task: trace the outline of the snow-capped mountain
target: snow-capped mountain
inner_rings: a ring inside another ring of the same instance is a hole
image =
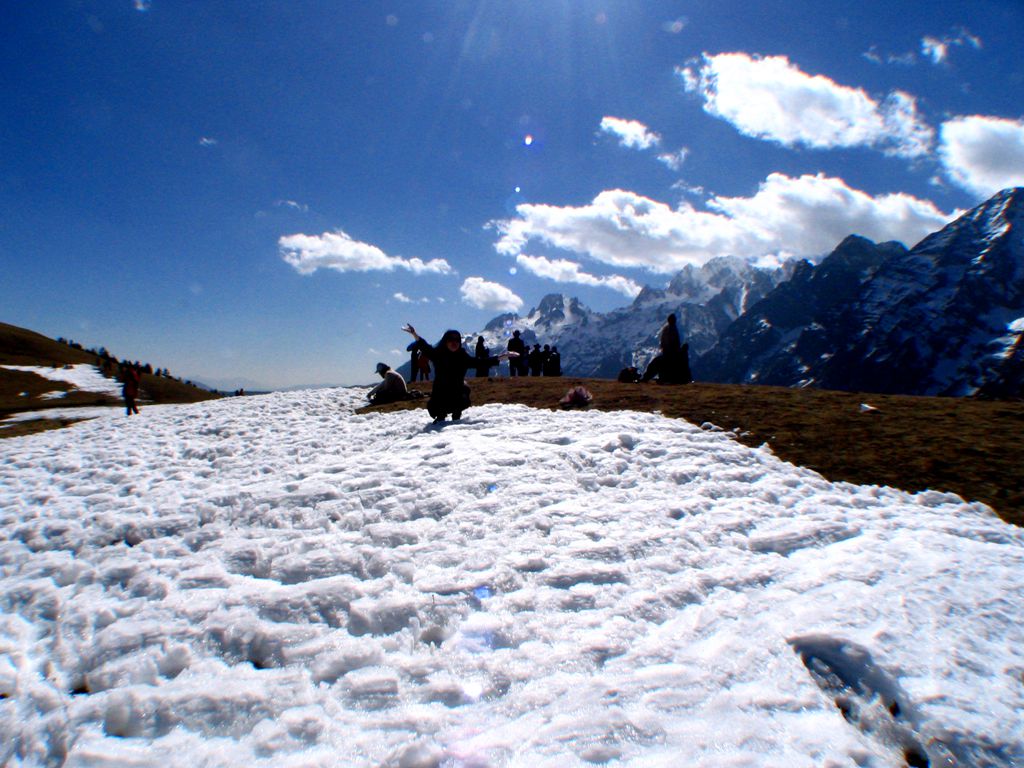
[[[709,380],[787,385],[814,385],[826,388],[912,394],[951,395],[984,394],[1018,396],[1024,393],[1024,344],[1024,187],[1003,191],[907,251],[896,242],[877,245],[862,238],[849,237],[817,267],[806,264],[724,332],[717,346],[695,363],[695,375]]]
[[[594,312],[575,299],[551,293],[526,315],[503,314],[490,321],[482,332],[464,337],[470,350],[481,334],[492,353],[504,351],[514,330],[519,330],[526,343],[557,346],[561,355],[563,371],[568,375],[592,377],[615,377],[623,367],[634,365],[643,367],[656,352],[658,333],[668,314],[675,313],[693,355],[699,355],[712,347],[726,328],[749,307],[768,294],[788,273],[785,268],[759,268],[735,257],[720,257],[700,267],[690,266],[676,274],[666,288],[645,287],[631,305],[603,313]]]

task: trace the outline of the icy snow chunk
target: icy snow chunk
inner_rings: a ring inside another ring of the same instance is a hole
[[[206,619],[205,637],[215,645],[229,662],[250,662],[255,669],[265,669],[281,666],[285,658],[285,647],[308,640],[314,631],[307,626],[263,621],[251,613],[249,609],[240,607],[218,613]]]
[[[476,700],[482,691],[478,684],[470,686],[468,691],[461,682],[450,675],[443,673],[432,676],[420,690],[420,696],[424,702],[439,702],[448,707],[455,707]]]
[[[374,710],[389,707],[396,703],[397,697],[400,690],[400,681],[397,673],[392,669],[385,667],[374,667],[356,670],[346,675],[341,682],[342,689],[349,700],[358,707]]]
[[[835,524],[823,523],[809,524],[803,521],[786,521],[779,525],[772,524],[751,534],[748,539],[748,547],[755,552],[772,552],[786,557],[798,550],[810,547],[823,547],[861,535],[860,529],[849,527],[840,523]]]
[[[269,571],[269,577],[285,584],[295,584],[347,573],[361,579],[367,576],[364,560],[357,550],[346,548],[296,553],[275,557]]]
[[[541,578],[542,582],[555,588],[566,589],[581,583],[602,584],[610,584],[627,582],[628,578],[622,568],[598,563],[579,564],[570,562],[549,570]]]
[[[421,740],[398,749],[385,760],[383,768],[440,768],[447,764],[446,751],[437,745],[430,742]]]
[[[384,652],[378,644],[362,640],[338,643],[335,647],[318,654],[311,669],[314,682],[332,684],[342,677],[357,669],[381,665],[384,661]]]
[[[91,693],[134,685],[155,685],[160,674],[157,660],[153,654],[147,653],[141,653],[108,662],[99,667],[89,671],[85,676],[85,687]]]
[[[359,636],[368,634],[379,635],[389,635],[400,631],[409,625],[413,618],[418,616],[417,606],[413,601],[400,598],[386,598],[378,600],[366,598],[354,602],[350,605],[348,629],[352,635]]]

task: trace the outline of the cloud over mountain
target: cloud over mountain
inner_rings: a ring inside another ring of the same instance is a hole
[[[517,218],[491,223],[500,235],[495,249],[506,256],[521,257],[531,241],[582,255],[601,263],[620,268],[636,268],[660,274],[674,273],[689,264],[700,265],[717,256],[735,255],[753,259],[779,253],[802,256],[823,255],[851,231],[873,239],[914,243],[952,219],[954,214],[942,212],[930,202],[902,193],[875,196],[849,187],[843,180],[818,174],[792,177],[777,173],[769,175],[751,198],[712,196],[703,211],[684,201],[676,208],[627,190],[604,190],[588,205],[563,207],[539,204],[523,204],[516,207]]]
[[[523,306],[523,300],[508,288],[500,284],[485,280],[479,277],[468,277],[460,287],[460,292],[465,303],[479,309],[502,312],[516,312]]]
[[[1024,185],[1024,121],[975,115],[955,118],[944,123],[940,131],[939,153],[948,176],[959,185],[981,195],[989,195],[1005,188]]]
[[[563,259],[549,259],[545,257],[520,254],[516,258],[516,264],[534,275],[562,283],[607,287],[631,298],[639,294],[642,286],[627,278],[619,275],[599,276],[585,272],[577,262]]]

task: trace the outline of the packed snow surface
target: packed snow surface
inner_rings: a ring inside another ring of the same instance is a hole
[[[96,366],[88,364],[76,364],[61,367],[5,365],[0,367],[7,369],[33,373],[49,380],[63,382],[71,385],[80,390],[107,394],[119,398],[121,394],[121,385],[115,380],[105,377]],[[61,394],[49,393],[50,398],[64,396]]]
[[[423,410],[355,416],[366,390],[311,390],[180,406],[153,406],[128,419],[117,410],[62,430],[0,442],[0,764],[15,766],[389,766],[397,767],[734,766],[1010,766],[1024,764],[1024,536],[983,507],[937,491],[917,494],[837,483],[736,442],[729,434],[648,413],[595,411],[549,412],[508,405],[473,407],[462,422],[434,428]]]

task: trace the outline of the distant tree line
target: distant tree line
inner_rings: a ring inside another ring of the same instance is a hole
[[[149,363],[141,363],[137,360],[133,361],[125,359],[119,359],[109,353],[105,347],[85,349],[80,343],[58,336],[57,342],[92,355],[98,359],[98,366],[106,376],[113,377],[119,374],[122,369],[130,366],[136,368],[142,373],[160,377],[179,382],[189,386],[196,386],[193,382],[172,376],[167,367],[155,368]]]

